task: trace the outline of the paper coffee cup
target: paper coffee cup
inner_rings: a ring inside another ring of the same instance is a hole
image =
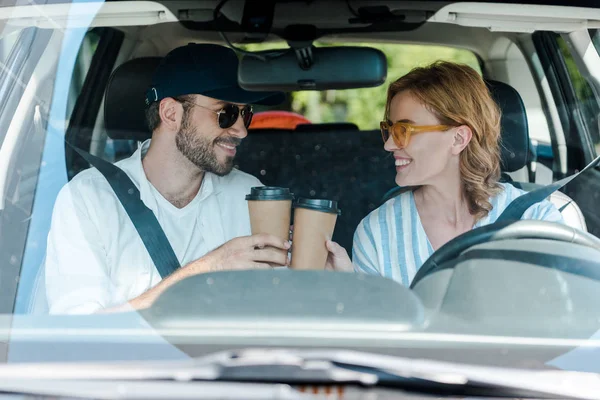
[[[303,270],[324,270],[327,259],[328,253],[326,246],[326,241],[332,237],[337,219],[341,212],[336,201],[320,199],[308,199],[300,198],[294,206],[294,226],[292,246],[291,268]]]
[[[248,203],[252,234],[269,234],[280,238],[284,241],[289,241],[289,236],[293,195],[288,188],[274,187],[253,187],[250,194],[245,197]]]

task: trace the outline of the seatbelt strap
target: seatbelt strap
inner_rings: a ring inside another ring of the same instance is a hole
[[[573,203],[573,200],[571,200],[569,201],[562,206],[561,207],[558,211],[562,213],[567,207]]]
[[[163,279],[179,268],[180,264],[170,243],[152,210],[143,203],[139,190],[123,170],[109,162],[86,152],[68,143],[66,143],[105,177],[130,218],[155,265],[159,273]]]
[[[553,193],[563,187],[588,170],[597,166],[600,162],[600,156],[598,156],[583,169],[577,173],[558,181],[525,194],[512,201],[498,218],[495,222],[513,221],[521,219],[525,211],[533,205],[544,200]]]

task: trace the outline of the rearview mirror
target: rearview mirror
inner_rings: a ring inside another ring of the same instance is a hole
[[[238,72],[238,80],[241,87],[251,91],[270,91],[274,90],[287,91],[345,89],[379,86],[384,83],[387,75],[387,61],[383,52],[371,47],[312,47],[312,65],[307,69],[301,69],[295,50],[289,49],[273,50],[256,53],[259,57],[252,55],[244,55],[241,60]]]

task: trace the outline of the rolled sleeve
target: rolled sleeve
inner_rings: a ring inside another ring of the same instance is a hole
[[[547,200],[542,201],[542,202],[535,204],[525,211],[523,215],[522,219],[527,220],[527,219],[540,220],[565,224],[564,218],[561,213],[554,204]]]
[[[372,244],[372,240],[364,240],[368,238],[368,234],[365,230],[364,225],[368,217],[360,223],[355,232],[354,237],[352,251],[352,261],[354,266],[355,272],[359,272],[368,274],[381,275],[376,263],[372,260],[377,260],[376,250]]]

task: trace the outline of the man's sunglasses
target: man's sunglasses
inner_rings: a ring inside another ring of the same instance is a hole
[[[445,131],[453,127],[448,125],[439,125],[417,126],[408,123],[400,122],[392,123],[388,121],[381,121],[380,126],[381,132],[384,143],[386,143],[391,135],[394,141],[394,142],[398,147],[403,148],[408,145],[412,135],[425,132]]]
[[[210,111],[217,114],[217,120],[218,124],[221,129],[227,129],[233,126],[236,122],[239,116],[241,115],[246,129],[249,127],[252,121],[253,114],[252,105],[246,105],[242,108],[234,104],[228,104],[224,106],[221,110],[215,111],[205,106],[200,105],[187,100],[184,101],[188,103]]]

